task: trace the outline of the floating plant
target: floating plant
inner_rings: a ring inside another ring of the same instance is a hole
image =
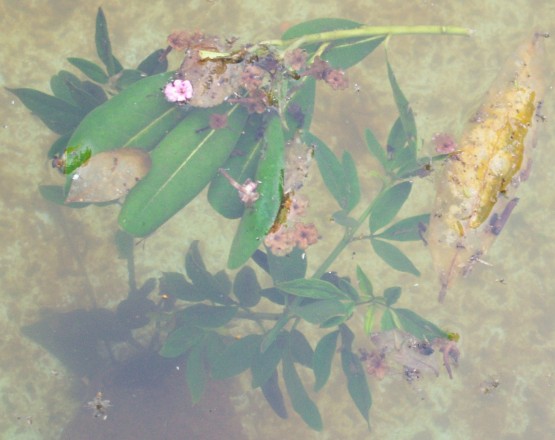
[[[122,202],[118,225],[131,237],[147,237],[191,202],[208,185],[208,202],[223,218],[240,219],[229,253],[228,268],[238,270],[232,280],[224,270],[211,274],[204,265],[198,241],[193,243],[186,254],[184,272],[165,272],[158,282],[158,304],[134,286],[134,266],[129,262],[130,293],[115,312],[103,311],[124,326],[126,339],[151,319],[163,333],[159,353],[166,358],[186,357],[186,381],[194,403],[202,399],[207,379],[226,379],[250,369],[253,388],[259,388],[279,418],[288,416],[281,383],[285,385],[292,407],[312,429],[321,430],[324,423],[297,370],[308,369],[314,376],[314,389],[319,392],[327,383],[338,356],[349,394],[367,424],[372,400],[365,370],[380,378],[387,374],[390,359],[405,368],[405,378],[415,380],[425,371],[439,374],[441,361],[452,377],[452,367],[458,360],[457,335],[444,331],[415,312],[398,306],[402,291],[399,286],[382,286],[380,295],[365,272],[357,266],[355,281],[332,271],[334,262],[353,240],[366,240],[377,256],[394,269],[419,276],[419,270],[400,248],[405,241],[422,242],[430,214],[397,218],[412,190],[412,179],[429,174],[431,162],[443,160],[456,144],[447,138],[437,139],[439,156],[417,157],[417,128],[411,107],[387,61],[388,78],[397,110],[385,147],[370,130],[365,131],[368,150],[381,166],[375,171],[383,185],[374,201],[361,207],[363,188],[358,180],[359,166],[348,151],[340,158],[310,131],[319,80],[338,92],[350,86],[347,69],[358,63],[393,36],[401,34],[470,35],[469,29],[442,26],[374,27],[342,19],[317,19],[293,26],[278,39],[240,45],[235,39],[178,30],[168,37],[168,47],[156,50],[134,69],[125,69],[113,54],[103,10],[98,10],[96,32],[97,53],[104,66],[75,57],[68,60],[88,78],[83,80],[63,70],[51,80],[53,96],[29,89],[11,89],[59,138],[47,153],[65,177],[65,185],[41,188],[45,196],[68,207],[118,200]],[[323,232],[303,219],[309,203],[302,190],[317,168],[338,209],[331,214],[335,227],[342,227],[345,235],[312,274],[307,274],[307,260]],[[364,313],[364,334],[373,336],[376,351],[359,353],[355,345],[353,315]],[[236,339],[226,329],[239,320],[256,321],[259,330]],[[308,325],[330,330],[318,341],[309,341],[304,332]],[[104,419],[107,405],[101,394],[89,404]],[[179,69],[167,73],[168,59],[176,53],[181,57]],[[262,285],[250,262],[269,275],[272,284]],[[275,313],[261,312],[258,305],[273,304]],[[501,224],[507,215],[501,212],[497,218]],[[359,232],[367,224],[368,234]]]

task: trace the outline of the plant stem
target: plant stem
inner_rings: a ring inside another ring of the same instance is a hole
[[[436,34],[470,36],[475,32],[468,28],[449,26],[442,26],[426,25],[424,26],[363,26],[353,29],[348,29],[317,33],[306,35],[299,38],[284,40],[270,40],[261,42],[260,45],[284,46],[292,44],[296,47],[306,44],[319,43],[362,37],[385,35],[429,34],[438,35]]]

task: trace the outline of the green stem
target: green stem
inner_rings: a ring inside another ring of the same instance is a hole
[[[295,47],[306,44],[319,43],[362,37],[366,37],[383,35],[430,34],[457,35],[470,36],[475,32],[470,29],[461,27],[425,25],[426,26],[362,26],[358,28],[317,33],[307,35],[297,38],[285,40],[270,40],[261,42],[260,45],[286,46],[293,43]]]

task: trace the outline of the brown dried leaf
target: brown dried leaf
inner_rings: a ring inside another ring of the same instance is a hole
[[[126,195],[149,171],[151,164],[150,156],[143,150],[132,148],[123,148],[121,149],[99,153],[90,158],[85,164],[78,168],[74,174],[69,193],[66,199],[66,203],[77,202],[83,202],[96,203],[116,200]]]

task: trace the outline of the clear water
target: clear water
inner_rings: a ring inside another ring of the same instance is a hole
[[[479,438],[544,439],[555,424],[554,403],[555,328],[552,317],[555,311],[553,261],[555,195],[552,190],[555,177],[550,162],[555,133],[553,121],[555,95],[551,94],[545,105],[546,122],[539,138],[530,180],[519,190],[520,203],[510,222],[488,256],[491,267],[482,267],[449,292],[445,305],[436,303],[437,281],[425,249],[416,245],[404,248],[423,273],[418,279],[391,271],[377,262],[367,246],[357,243],[333,269],[352,276],[358,263],[372,276],[376,289],[398,284],[405,289],[401,304],[460,334],[462,358],[453,380],[444,375],[411,386],[396,377],[370,382],[373,395],[370,434],[347,395],[342,374],[337,374],[315,398],[326,424],[323,433],[311,432],[295,414],[283,422],[264,404],[260,393],[248,390],[249,377],[213,389],[199,407],[184,406],[183,418],[169,419],[157,438],[303,438],[458,439]],[[154,438],[145,431],[132,433],[129,427],[143,420],[153,420],[183,403],[170,392],[165,400],[151,390],[127,398],[109,396],[111,389],[72,375],[43,349],[22,336],[20,327],[36,321],[43,307],[62,312],[79,308],[112,307],[127,295],[127,271],[114,246],[117,207],[64,210],[42,201],[36,186],[59,181],[44,155],[54,136],[7,91],[0,92],[1,236],[0,272],[2,289],[0,307],[0,439],[57,439],[72,418],[72,438]],[[555,32],[555,6],[549,1],[412,1],[268,1],[138,1],[128,5],[111,0],[102,3],[110,27],[115,54],[127,65],[134,65],[153,49],[165,45],[165,36],[175,29],[199,29],[209,33],[240,36],[241,41],[275,38],[290,24],[317,17],[344,17],[372,24],[450,24],[476,29],[474,38],[415,36],[394,37],[389,55],[399,81],[416,112],[419,134],[428,150],[433,133],[443,131],[458,133],[507,58],[535,30]],[[47,91],[50,76],[62,68],[71,70],[64,58],[74,56],[95,59],[93,36],[97,4],[83,1],[1,0],[0,21],[3,30],[0,51],[0,85],[7,87],[30,87]],[[367,201],[377,192],[377,182],[369,175],[374,164],[365,151],[363,136],[367,126],[383,141],[393,120],[393,102],[387,85],[383,50],[379,50],[349,73],[359,91],[333,92],[320,88],[313,130],[338,152],[348,149],[355,156]],[[194,239],[199,239],[210,270],[223,269],[234,227],[216,217],[201,197],[136,249],[137,278],[140,283],[165,271],[182,271],[183,253]],[[315,172],[310,183],[311,213],[324,238],[309,256],[312,268],[332,248],[340,233],[327,219],[335,209]],[[114,406],[126,406],[126,430],[94,417],[86,405],[101,390]],[[434,199],[432,178],[416,182],[413,202],[406,212],[425,213]],[[177,372],[167,372],[166,389],[181,387],[183,379]],[[481,382],[496,379],[500,383],[493,393],[482,394]],[[167,425],[187,425],[187,436],[179,437]],[[553,57],[545,60],[552,75],[555,65]],[[355,318],[352,327],[362,329],[362,319]],[[357,344],[365,344],[361,330]],[[554,44],[547,40],[548,54]]]

